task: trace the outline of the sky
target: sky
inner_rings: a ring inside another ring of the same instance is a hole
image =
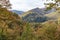
[[[44,2],[46,1],[42,0],[10,0],[10,2],[12,5],[12,9],[15,10],[26,11],[39,7],[39,8],[43,8],[44,6]]]

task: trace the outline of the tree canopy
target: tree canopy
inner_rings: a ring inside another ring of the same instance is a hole
[[[11,8],[11,5],[9,0],[0,0],[0,7],[7,8]]]
[[[60,0],[51,0],[53,2],[51,2],[45,3],[46,6],[48,10],[53,8],[58,9],[60,5]],[[50,0],[46,0],[46,1],[50,1]]]

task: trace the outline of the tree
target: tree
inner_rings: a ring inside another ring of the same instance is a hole
[[[57,9],[56,10],[60,8],[59,5],[60,7],[60,0],[52,0],[51,1],[53,1],[54,2],[45,3],[46,6],[48,10],[53,8]],[[51,0],[49,0],[45,0],[48,1],[50,1]]]
[[[9,0],[0,0],[0,7],[5,8],[11,8],[11,5]]]
[[[28,22],[26,25],[26,27],[24,27],[23,32],[21,36],[21,40],[37,40],[34,38],[36,38],[33,33],[33,31],[30,25],[29,24]]]

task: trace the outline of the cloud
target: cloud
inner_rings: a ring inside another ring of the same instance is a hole
[[[10,1],[12,5],[12,9],[20,10],[25,11],[38,7],[41,7],[39,8],[44,7],[44,3],[43,5],[44,1],[40,0],[10,0]]]

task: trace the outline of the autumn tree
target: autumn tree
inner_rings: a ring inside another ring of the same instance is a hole
[[[9,0],[0,0],[0,7],[5,8],[11,8],[11,5]]]

